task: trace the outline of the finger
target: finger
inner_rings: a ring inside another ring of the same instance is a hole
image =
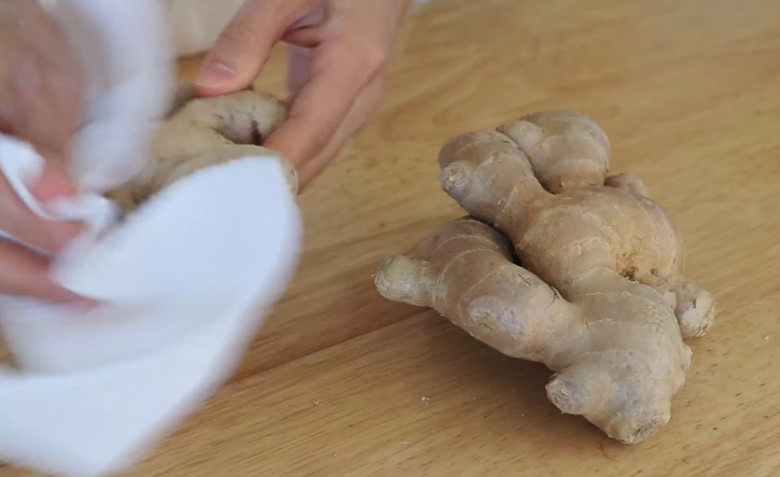
[[[42,155],[46,161],[46,165],[43,172],[36,182],[29,185],[29,190],[33,197],[43,204],[49,204],[58,199],[71,198],[77,194],[77,188],[75,184],[71,179],[65,162],[60,155],[42,150]]]
[[[14,128],[15,135],[32,143],[38,149],[54,152],[61,156],[65,152],[73,134],[78,127],[80,112],[80,101],[73,101],[79,90],[74,79],[51,68],[32,55],[24,55],[19,58],[15,69],[12,73],[12,90],[14,97],[8,121]]]
[[[0,239],[0,261],[3,265],[0,269],[0,293],[8,295],[21,296],[41,299],[55,302],[76,303],[89,301],[61,287],[52,281],[49,270],[49,261],[44,257],[36,254],[16,244]]]
[[[16,11],[14,23],[27,44],[32,50],[39,54],[41,60],[60,69],[71,69],[76,58],[71,42],[61,25],[39,2],[24,1],[23,11]]]
[[[82,70],[68,48],[60,48],[56,51],[59,61],[71,57],[70,64],[59,63],[52,56],[55,47],[40,46],[36,49],[28,44],[17,49],[10,70],[5,73],[9,78],[8,100],[4,101],[3,118],[4,128],[17,137],[31,143],[46,161],[43,176],[32,192],[40,200],[46,201],[62,196],[69,196],[75,194],[75,188],[71,185],[66,161],[72,139],[80,125],[83,111]],[[49,37],[53,44],[61,45],[65,39],[46,29],[40,35]]]
[[[55,21],[35,2],[17,2],[16,12],[5,20],[11,23],[5,27],[6,42],[13,42],[12,50],[4,52],[7,59],[3,63],[3,76],[7,85],[3,100],[4,105],[3,118],[7,128],[13,128],[13,134],[31,143],[38,149],[45,149],[58,153],[61,157],[66,152],[72,135],[80,126],[82,111],[82,69],[79,60],[73,51],[69,39]],[[22,21],[27,27],[19,25]]]
[[[243,89],[256,79],[265,64],[274,45],[281,37],[284,31],[295,21],[296,15],[300,16],[311,0],[255,0],[246,2],[224,30],[213,47],[204,60],[195,82],[198,94],[202,96],[212,96],[225,94]]]
[[[32,194],[39,200],[45,203],[60,197],[67,197],[75,194],[75,188],[70,179],[65,157],[69,150],[71,141],[79,120],[80,106],[67,98],[74,98],[78,88],[72,78],[51,71],[43,72],[41,65],[29,56],[19,61],[20,68],[14,72],[13,86],[12,91],[16,94],[11,119],[16,136],[31,143],[43,157],[45,161],[44,171],[37,183],[30,184]],[[53,83],[59,83],[60,92],[55,92],[56,87]],[[67,99],[60,99],[64,94]]]
[[[303,192],[335,157],[353,135],[365,126],[372,115],[382,107],[386,94],[386,88],[383,74],[379,75],[361,94],[355,102],[347,116],[322,152],[301,166],[298,171],[299,183],[299,192]]]
[[[69,151],[72,138],[80,124],[82,109],[82,101],[80,76],[78,68],[74,65],[74,71],[59,69],[51,63],[40,59],[39,54],[23,46],[12,54],[10,68],[5,74],[8,80],[2,96],[3,103],[2,116],[3,130],[33,145],[46,160],[45,175],[53,175],[59,177],[58,182],[66,182],[68,174],[65,158]]]
[[[346,34],[332,43],[320,45],[312,56],[309,80],[296,96],[287,119],[268,139],[265,146],[283,154],[294,166],[299,167],[309,158],[319,155],[331,139],[351,109],[356,98],[384,63],[384,57],[361,36]]]
[[[70,242],[83,232],[85,225],[74,222],[68,222],[48,221],[36,216],[27,209],[9,211],[10,207],[3,205],[0,209],[1,216],[0,221],[0,229],[24,243],[44,253],[55,254],[59,252]]]
[[[45,253],[53,254],[59,252],[66,245],[83,231],[85,225],[75,222],[59,222],[43,220],[32,212],[10,186],[8,182],[4,177],[0,177],[0,229],[26,244]]]

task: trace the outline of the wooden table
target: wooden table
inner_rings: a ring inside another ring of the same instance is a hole
[[[203,409],[130,475],[134,477],[231,477],[590,476],[766,477],[780,475],[780,377],[775,369],[780,360],[780,220],[780,2],[773,0],[709,1],[531,0],[449,0],[424,6],[413,18],[391,74],[392,92],[383,110],[300,200],[307,226],[305,253],[296,280],[257,339],[236,376]],[[544,386],[551,373],[542,366],[506,358],[469,337],[434,312],[389,302],[376,294],[371,277],[385,255],[408,251],[438,224],[463,213],[438,187],[437,150],[448,137],[473,129],[490,128],[527,112],[561,108],[581,111],[594,117],[609,134],[614,148],[613,170],[629,170],[643,178],[654,196],[676,217],[688,244],[688,274],[716,294],[720,311],[715,328],[704,338],[691,344],[695,355],[686,386],[674,402],[672,422],[651,440],[633,448],[611,441],[582,418],[561,414],[545,397]],[[272,92],[283,93],[283,58],[277,53],[259,85]],[[0,477],[22,477],[30,474],[4,467]],[[193,71],[194,61],[183,67],[185,77]]]

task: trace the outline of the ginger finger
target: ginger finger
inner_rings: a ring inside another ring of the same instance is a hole
[[[628,173],[622,173],[607,177],[605,184],[606,186],[624,190],[650,199],[649,191],[642,180]]]
[[[709,331],[713,324],[717,309],[714,297],[703,286],[679,274],[675,274],[668,279],[657,283],[655,287],[659,292],[672,294],[674,298],[672,306],[676,315],[682,336],[686,339],[700,338]]]
[[[606,135],[599,125],[585,115],[572,112],[541,112],[527,115],[517,121],[499,127],[498,131],[511,138],[528,158],[539,181],[549,192],[556,193],[581,187],[603,185],[608,171],[611,146]]]
[[[478,221],[463,219],[444,224],[422,244],[414,257],[397,256],[386,259],[375,276],[375,284],[380,294],[390,300],[414,305],[434,308],[474,337],[509,356],[543,362],[552,360],[576,338],[576,330],[583,327],[574,308],[537,277],[511,262],[509,249],[497,232]]]

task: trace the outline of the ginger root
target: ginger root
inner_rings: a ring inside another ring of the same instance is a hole
[[[295,169],[278,153],[262,146],[263,142],[286,118],[288,111],[284,103],[268,94],[246,90],[222,96],[207,98],[196,97],[193,86],[187,83],[178,85],[167,117],[160,127],[151,146],[151,159],[137,176],[127,183],[105,194],[117,203],[123,211],[130,212],[165,187],[201,169],[250,156],[268,156],[277,158],[284,167],[291,194],[297,194],[297,175]]]
[[[608,176],[610,147],[606,134],[589,118],[574,112],[545,112],[533,114],[492,131],[469,132],[449,140],[440,151],[441,186],[470,216],[443,224],[420,245],[412,257],[394,256],[384,260],[374,280],[379,293],[389,300],[434,309],[475,338],[507,356],[543,363],[555,373],[547,387],[547,396],[562,412],[583,416],[610,437],[630,445],[647,440],[670,421],[672,397],[683,387],[692,352],[683,339],[703,336],[713,324],[716,302],[706,289],[683,276],[684,254],[682,236],[666,212],[649,197],[643,181],[628,174]]]

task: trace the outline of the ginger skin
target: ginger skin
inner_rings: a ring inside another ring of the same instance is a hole
[[[553,193],[579,186],[589,186],[602,185],[609,166],[610,144],[606,135],[592,119],[577,113],[564,111],[562,112],[545,112],[530,114],[520,120],[501,126],[497,130],[513,140],[526,156],[541,185]]]
[[[557,157],[554,147],[537,146],[548,142],[544,134],[530,138],[517,135],[511,137],[496,131],[482,131],[463,134],[447,142],[440,152],[439,162],[442,169],[440,180],[444,190],[472,216],[496,227],[509,236],[523,265],[565,295],[569,287],[575,287],[593,268],[604,267],[620,275],[673,294],[674,306],[688,311],[677,316],[683,337],[702,337],[713,323],[714,302],[708,292],[680,275],[684,264],[684,249],[681,234],[666,212],[644,194],[646,187],[639,179],[627,174],[607,177],[608,148],[573,148],[571,144],[583,143],[593,137],[591,120],[572,113],[538,113],[535,117],[561,114],[570,122],[586,122],[589,127],[569,127],[570,140],[560,139],[554,144],[561,144]],[[522,151],[520,144],[532,151],[543,149],[546,153],[545,168],[539,169],[544,177],[553,177],[551,185],[558,193],[547,191],[534,174],[533,163]],[[576,166],[581,166],[587,179],[577,180]],[[517,133],[519,129],[512,124],[499,128]],[[578,140],[574,134],[584,134],[586,139]],[[566,173],[547,174],[547,169]],[[594,171],[602,171],[597,179]]]
[[[506,355],[543,363],[556,373],[547,386],[548,398],[565,413],[581,415],[616,440],[632,444],[647,440],[670,420],[672,397],[683,387],[692,352],[683,339],[702,336],[711,328],[715,312],[714,299],[704,288],[682,276],[684,253],[681,235],[665,211],[648,197],[646,187],[639,179],[627,174],[608,176],[610,146],[604,133],[593,121],[575,112],[537,113],[492,131],[470,132],[449,140],[440,151],[441,187],[468,212],[471,217],[446,223],[429,236],[411,257],[391,256],[382,263],[374,281],[378,290],[386,299],[417,306],[433,308],[476,338]]]
[[[280,101],[268,94],[247,90],[212,98],[197,98],[190,83],[181,83],[177,88],[167,118],[161,125],[151,147],[151,159],[140,173],[129,182],[109,192],[107,196],[118,203],[125,212],[132,211],[159,191],[174,182],[201,169],[250,156],[269,156],[277,158],[284,167],[292,195],[297,193],[297,177],[295,169],[278,153],[262,146],[264,140],[278,127],[288,114],[287,107]]]

